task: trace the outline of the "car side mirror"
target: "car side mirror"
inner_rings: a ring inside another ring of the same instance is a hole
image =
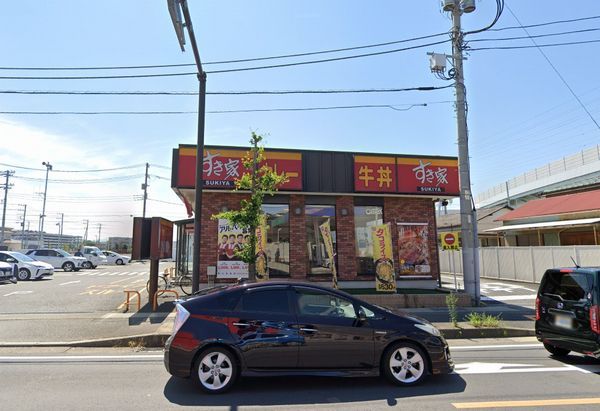
[[[367,321],[367,317],[365,312],[361,307],[358,311],[358,320],[359,322],[363,322]]]

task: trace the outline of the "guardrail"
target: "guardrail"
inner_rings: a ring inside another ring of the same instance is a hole
[[[177,291],[170,289],[166,289],[164,290],[160,290],[156,291],[153,297],[153,311],[156,311],[158,304],[157,300],[160,295],[168,293],[170,294],[174,294],[176,299],[179,299],[179,295]]]

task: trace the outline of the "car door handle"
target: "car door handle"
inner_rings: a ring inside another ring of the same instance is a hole
[[[313,333],[318,331],[317,329],[309,328],[300,328],[300,331],[307,332],[313,332]]]
[[[238,327],[247,328],[245,327],[250,327],[250,324],[246,323],[234,322],[233,325]]]

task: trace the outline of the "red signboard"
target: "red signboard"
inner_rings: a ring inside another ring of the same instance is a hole
[[[459,195],[459,186],[458,163],[456,159],[415,158],[404,158],[397,158],[398,190],[399,193],[429,194],[452,195]]]
[[[173,222],[159,217],[152,217],[152,229],[150,243],[150,258],[157,259],[173,258],[173,251],[172,247],[173,243]]]
[[[381,192],[392,193],[397,191],[397,184],[396,163],[394,157],[372,156],[357,156],[354,156],[354,183],[355,191],[360,192]]]
[[[247,152],[246,150],[212,148],[208,147],[204,149],[203,174],[203,188],[234,188],[234,181],[244,174],[243,159]],[[301,153],[274,151],[265,151],[266,164],[278,173],[285,173],[289,180],[280,186],[279,190],[302,190],[302,157]],[[177,178],[177,187],[194,187],[195,181],[196,148],[190,147],[180,147],[179,152],[179,164]]]

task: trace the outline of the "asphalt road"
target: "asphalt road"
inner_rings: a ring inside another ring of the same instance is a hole
[[[378,378],[345,379],[331,378],[266,378],[242,379],[230,392],[220,395],[204,395],[188,380],[173,378],[164,370],[161,352],[135,352],[120,350],[76,350],[44,352],[0,350],[0,373],[2,377],[2,410],[77,410],[81,409],[164,410],[184,406],[204,410],[293,409],[308,410],[375,410],[396,407],[413,410],[448,410],[469,408],[484,409],[511,409],[525,401],[534,409],[541,409],[557,402],[563,405],[551,407],[558,410],[599,409],[598,389],[600,362],[573,355],[565,363],[551,358],[534,339],[521,339],[517,341],[453,341],[451,350],[458,370],[452,375],[433,377],[421,386],[409,388],[395,387]]]

